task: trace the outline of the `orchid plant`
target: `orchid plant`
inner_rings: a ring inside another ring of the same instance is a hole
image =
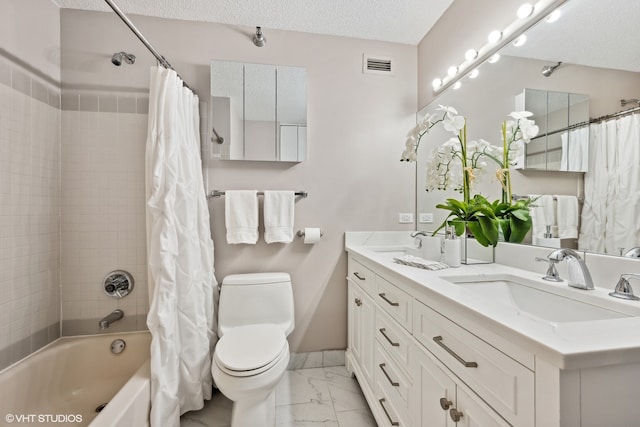
[[[533,120],[528,119],[532,114],[528,112],[515,112],[510,114],[511,119],[502,123],[502,146],[495,146],[484,140],[467,141],[466,120],[452,107],[440,105],[437,109],[438,113],[427,114],[409,134],[400,160],[411,162],[417,160],[417,152],[421,139],[436,125],[440,123],[446,131],[453,133],[454,137],[434,149],[427,164],[427,191],[452,189],[463,194],[463,200],[450,199],[435,207],[451,211],[434,234],[446,225],[454,225],[458,236],[465,232],[465,224],[483,246],[496,245],[501,231],[506,241],[522,241],[531,226],[529,214],[529,201],[520,200],[513,205],[511,197],[511,179],[510,168],[522,154],[524,147],[537,133],[538,129]],[[487,160],[497,164],[496,176],[502,187],[502,198],[492,203],[480,195],[471,196],[472,184],[488,170]]]

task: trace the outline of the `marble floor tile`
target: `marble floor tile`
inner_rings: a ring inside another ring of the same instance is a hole
[[[338,422],[339,427],[377,427],[375,420],[368,407],[364,409],[341,412],[337,412],[337,416]]]
[[[309,426],[334,427],[338,427],[337,417],[331,402],[314,401],[306,403],[276,406],[276,427],[305,427]]]
[[[276,406],[283,405],[305,403],[315,401],[331,401],[331,397],[326,379],[324,368],[313,368],[311,369],[305,369],[286,371],[282,379],[276,388]]]
[[[306,427],[310,426],[331,427],[375,427],[376,424],[356,380],[348,373],[344,366],[295,370],[286,372],[283,378],[276,388],[276,426],[281,427]],[[181,427],[230,427],[233,402],[216,390],[211,400],[206,402],[203,409],[186,413],[181,418]]]

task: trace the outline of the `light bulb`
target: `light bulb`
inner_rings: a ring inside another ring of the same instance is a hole
[[[474,49],[468,49],[465,54],[465,58],[467,61],[471,61],[476,58],[477,58],[478,54],[478,52]]]
[[[497,53],[496,53],[488,59],[488,62],[492,64],[498,62],[500,58],[500,55]]]
[[[459,81],[457,82],[453,85],[453,88],[454,90],[458,90],[461,86],[461,82]]]
[[[527,38],[525,34],[523,34],[521,35],[513,41],[513,45],[517,47],[521,46],[525,44],[527,40]]]
[[[458,72],[458,67],[454,66],[450,66],[452,67],[449,67],[447,73],[450,77],[454,77]]]
[[[545,22],[552,23],[558,20],[562,14],[562,12],[560,9],[556,9],[544,19],[547,21]]]
[[[521,6],[520,7],[517,12],[517,16],[519,19],[523,19],[528,17],[532,14],[534,10],[534,6],[529,3],[526,3]]]
[[[489,34],[488,39],[489,43],[495,43],[499,41],[502,37],[502,32],[497,30],[494,30]]]
[[[437,78],[433,80],[432,85],[433,88],[436,89],[440,88],[442,85],[442,80],[438,78]]]
[[[468,77],[472,79],[476,78],[479,74],[479,70],[477,68],[473,70],[468,74]]]

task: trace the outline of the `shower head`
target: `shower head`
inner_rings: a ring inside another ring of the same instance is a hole
[[[116,66],[120,66],[122,64],[123,60],[127,63],[130,64],[134,64],[136,59],[135,55],[126,53],[127,52],[120,51],[122,52],[114,53],[111,59],[112,64]]]
[[[542,71],[543,76],[548,77],[562,64],[562,62],[558,62],[557,64],[553,66],[549,66],[549,65],[543,67],[541,73]]]
[[[253,43],[258,47],[263,47],[266,43],[266,38],[263,36],[262,31],[260,26],[256,27],[256,33],[253,38]]]

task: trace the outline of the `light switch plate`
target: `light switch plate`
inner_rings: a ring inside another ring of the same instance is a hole
[[[419,222],[422,223],[433,223],[434,218],[433,217],[433,213],[420,213],[419,216]]]
[[[404,224],[414,223],[413,222],[413,214],[411,213],[399,213],[399,223]]]

